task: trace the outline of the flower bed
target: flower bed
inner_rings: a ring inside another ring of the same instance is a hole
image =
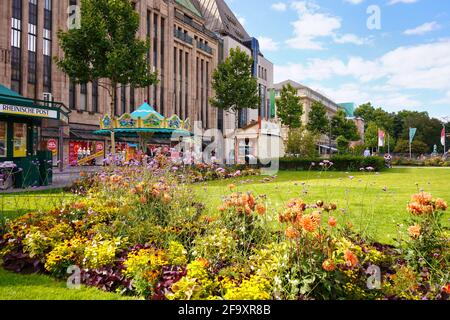
[[[278,299],[448,299],[450,291],[448,265],[449,251],[448,233],[439,223],[448,204],[423,192],[413,196],[405,212],[408,223],[401,227],[398,242],[394,247],[370,242],[354,233],[350,224],[343,224],[344,215],[335,204],[324,201],[306,203],[300,199],[291,199],[281,212],[275,211],[265,195],[234,192],[235,185],[229,185],[230,194],[224,196],[222,204],[214,214],[208,214],[203,203],[197,202],[188,184],[180,180],[180,173],[171,166],[158,165],[149,169],[138,167],[117,169],[82,178],[78,185],[83,187],[80,196],[49,212],[31,213],[9,223],[0,243],[0,252],[4,268],[18,272],[45,272],[57,278],[67,278],[67,270],[76,266],[80,268],[82,283],[106,290],[153,299],[229,299],[233,300]]]

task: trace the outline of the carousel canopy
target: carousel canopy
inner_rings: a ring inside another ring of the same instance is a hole
[[[143,103],[137,110],[132,113],[131,112],[131,116],[134,120],[138,120],[139,118],[144,119],[146,119],[153,115],[157,118],[161,119],[165,119],[164,118],[162,115],[155,111],[155,109],[146,102]]]
[[[115,135],[119,137],[128,137],[151,138],[159,139],[158,138],[168,139],[171,137],[176,137],[191,136],[189,118],[183,121],[176,115],[166,118],[160,114],[151,106],[146,102],[131,114],[126,113],[117,118],[106,115],[101,119],[100,124],[101,130],[95,131],[94,134],[107,136],[111,134],[111,131],[114,131]]]

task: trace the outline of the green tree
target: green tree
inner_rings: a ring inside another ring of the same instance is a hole
[[[311,109],[308,116],[309,120],[307,125],[307,129],[312,132],[318,134],[329,134],[329,120],[327,116],[326,107],[320,102],[314,102],[311,107]]]
[[[411,145],[411,149],[413,154],[424,154],[428,152],[428,148],[427,144],[422,141],[418,140],[414,140]],[[396,145],[395,150],[396,153],[400,153],[409,154],[410,148],[409,144],[409,140],[399,139],[401,140],[398,140]]]
[[[253,76],[252,72],[253,58],[239,48],[231,48],[229,57],[222,63],[218,65],[217,69],[213,72],[212,81],[212,86],[215,92],[215,97],[210,99],[211,105],[217,108],[236,113],[235,122],[235,127],[238,128],[239,121],[238,117],[239,111],[247,108],[252,109],[256,109],[260,102],[257,81]]]
[[[383,128],[392,135],[394,134],[394,122],[395,114],[391,114],[385,111],[381,108],[376,108],[376,109],[372,106],[370,102],[365,104],[361,105],[356,109],[354,113],[356,117],[360,117],[364,119],[366,124],[365,128],[367,129],[368,123],[372,122],[376,123],[378,127]]]
[[[439,147],[443,147],[440,144],[440,135],[442,128],[442,123],[439,119],[430,118],[428,112],[406,111],[402,111],[398,113],[403,120],[403,130],[400,136],[401,139],[408,140],[409,138],[409,128],[417,128],[417,133],[415,139],[424,142],[428,147],[427,151],[422,153],[427,153],[432,151],[435,144]]]
[[[116,91],[119,85],[125,86],[130,85],[136,88],[149,86],[158,82],[157,74],[152,72],[146,56],[150,48],[149,41],[140,41],[136,35],[139,28],[139,15],[133,8],[130,1],[126,0],[81,0],[81,11],[80,27],[65,31],[60,30],[58,33],[59,43],[64,53],[64,57],[60,59],[55,58],[58,67],[77,83],[86,83],[92,81],[97,81],[100,87],[105,88],[111,99],[109,114],[114,117],[114,102],[116,98]],[[111,134],[113,155],[115,152],[115,144],[113,131]]]
[[[370,122],[367,124],[367,128],[365,132],[365,143],[367,147],[373,150],[377,148],[378,144],[378,127],[376,123],[374,122]]]
[[[346,138],[343,136],[338,136],[336,140],[337,146],[337,148],[340,154],[345,154],[349,152],[350,141]]]
[[[337,113],[332,117],[331,122],[331,135],[335,140],[338,136],[342,136],[350,141],[354,141],[359,140],[359,136],[356,124],[350,119],[346,118],[345,110],[339,109]]]
[[[301,102],[300,98],[297,94],[297,90],[289,83],[283,87],[281,91],[280,97],[277,101],[277,115],[281,120],[282,124],[289,127],[290,129],[299,128],[302,126],[301,118],[303,114],[303,106]]]
[[[315,134],[309,131],[305,130],[305,126],[298,128],[293,128],[289,130],[289,135],[288,140],[286,144],[286,152],[289,154],[299,155],[306,158],[313,158],[318,156],[318,149],[316,143],[317,138]]]

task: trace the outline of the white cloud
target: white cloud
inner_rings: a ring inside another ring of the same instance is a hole
[[[410,4],[418,2],[420,0],[390,0],[388,4],[389,5],[393,5],[401,3],[406,4]]]
[[[245,18],[238,15],[236,15],[236,17],[243,27],[244,25],[245,27],[246,20]]]
[[[291,47],[297,49],[304,49],[319,50],[323,49],[323,44],[318,41],[317,38],[334,36],[336,30],[341,28],[341,19],[332,15],[327,13],[318,12],[319,7],[313,3],[301,1],[302,2],[293,2],[292,5],[293,9],[297,11],[299,19],[292,23],[294,30],[294,37],[287,40],[287,44]]]
[[[405,35],[423,35],[423,34],[437,30],[441,27],[440,26],[437,22],[432,21],[434,22],[431,22],[425,23],[415,28],[406,30],[404,32]]]
[[[260,36],[258,39],[262,52],[269,51],[277,51],[279,48],[279,43],[274,41],[272,38]]]
[[[344,0],[345,2],[355,5],[362,3],[364,0]]]
[[[275,10],[276,11],[285,11],[287,10],[287,6],[286,4],[282,2],[277,2],[279,3],[275,3],[271,5],[271,9]]]
[[[450,39],[430,43],[404,47],[400,47],[385,54],[373,60],[367,60],[360,57],[350,57],[344,60],[335,58],[327,59],[310,59],[301,64],[289,63],[282,65],[275,65],[275,82],[291,79],[306,84],[311,83],[338,102],[349,100],[353,100],[358,103],[373,101],[377,105],[388,106],[394,108],[421,107],[421,103],[417,96],[423,90],[432,90],[435,101],[430,101],[429,104],[437,104],[450,105]],[[332,79],[338,81],[346,81],[334,88],[321,87],[320,82]]]
[[[333,37],[334,42],[340,44],[344,44],[349,43],[357,45],[362,45],[367,44],[371,41],[367,38],[362,38],[354,34],[346,34],[342,35],[337,35]]]
[[[316,3],[309,1],[296,1],[292,3],[292,8],[298,13],[298,19],[292,23],[294,36],[286,41],[288,46],[295,49],[312,50],[323,50],[324,46],[323,39],[330,39],[334,42],[340,44],[352,44],[361,45],[369,43],[369,39],[361,38],[354,34],[340,34],[337,32],[341,29],[342,23],[342,19],[339,17],[323,11]]]

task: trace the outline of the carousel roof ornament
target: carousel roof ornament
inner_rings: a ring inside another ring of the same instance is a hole
[[[181,136],[191,136],[189,119],[181,120],[179,116],[174,115],[169,118],[166,118],[160,114],[150,105],[145,101],[137,110],[130,114],[126,113],[117,118],[106,114],[100,121],[100,130],[94,132],[95,134],[102,135],[109,135],[113,129],[116,135],[128,137],[141,137],[144,135],[150,135],[156,138],[165,137],[172,135]]]

